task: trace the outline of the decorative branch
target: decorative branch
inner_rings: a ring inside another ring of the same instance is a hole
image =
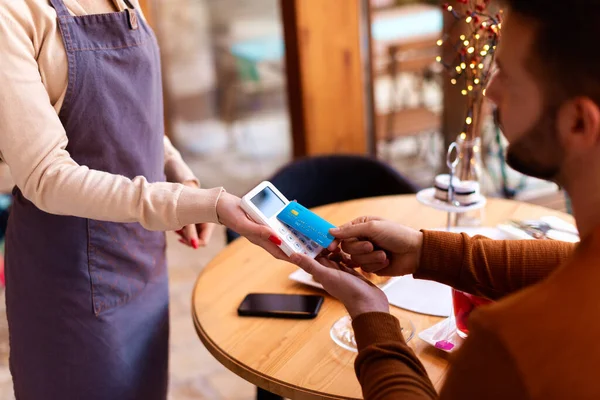
[[[477,125],[476,121],[484,99],[486,88],[492,74],[496,49],[500,35],[502,20],[502,11],[494,15],[489,12],[488,7],[491,0],[457,0],[459,4],[454,7],[447,3],[443,5],[444,9],[452,14],[457,21],[453,29],[464,29],[458,24],[467,23],[467,33],[460,36],[460,40],[453,44],[454,54],[447,60],[438,55],[437,60],[448,71],[452,85],[458,85],[462,87],[461,93],[468,98],[468,110],[463,131],[460,136],[464,139],[472,139],[475,133],[472,127]],[[436,43],[441,47],[451,35],[447,34]]]

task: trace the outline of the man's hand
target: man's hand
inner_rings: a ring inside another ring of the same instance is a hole
[[[364,313],[375,312],[382,312],[389,313],[389,303],[385,294],[378,288],[355,271],[338,263],[325,258],[319,258],[318,262],[304,255],[296,254],[291,256],[291,261],[310,274],[322,285],[327,292],[338,299],[344,304],[350,315],[353,319]]]
[[[423,234],[419,231],[388,221],[372,217],[362,217],[331,231],[332,235],[342,241],[342,250],[350,255],[353,262],[359,265],[364,271],[375,273],[381,276],[402,276],[412,274],[417,270],[419,264],[423,239]]]
[[[226,226],[241,235],[247,238],[250,242],[263,248],[276,258],[283,260],[289,260],[285,253],[277,246],[281,245],[281,241],[277,235],[268,227],[256,223],[250,219],[248,217],[241,207],[241,199],[228,193],[222,193],[217,204],[217,213],[220,223]]]
[[[214,231],[216,225],[209,223],[200,223],[202,224],[188,225],[176,232],[180,237],[179,241],[183,244],[196,249],[207,246]],[[195,188],[199,188],[198,184],[194,181],[189,181],[182,183],[186,186]]]

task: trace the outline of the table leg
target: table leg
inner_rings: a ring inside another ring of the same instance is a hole
[[[276,395],[265,390],[261,388],[257,387],[257,397],[256,395],[257,400],[283,400],[283,397]]]

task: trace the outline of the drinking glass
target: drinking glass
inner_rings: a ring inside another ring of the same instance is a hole
[[[358,351],[354,333],[352,326],[352,320],[350,316],[346,315],[338,320],[332,327],[330,331],[330,336],[335,343],[341,347],[349,351],[356,352]],[[404,338],[407,343],[414,337],[415,331],[415,326],[409,319],[402,317],[398,317]]]
[[[469,335],[468,327],[468,319],[470,315],[477,307],[491,303],[492,301],[487,299],[462,292],[452,288],[452,294],[454,313],[456,322],[457,332],[460,337],[465,338]]]

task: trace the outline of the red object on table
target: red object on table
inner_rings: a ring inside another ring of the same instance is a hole
[[[5,287],[5,270],[4,259],[3,255],[0,255],[0,285],[3,287]]]
[[[491,300],[469,294],[453,289],[452,294],[454,311],[458,333],[463,338],[467,337],[469,333],[468,328],[468,319],[472,311],[476,308],[480,306],[492,303]]]

